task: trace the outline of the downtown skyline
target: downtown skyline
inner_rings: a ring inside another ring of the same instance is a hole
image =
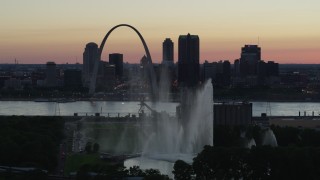
[[[179,35],[190,33],[198,35],[200,39],[200,62],[208,61],[229,60],[233,63],[233,59],[240,59],[241,47],[247,44],[258,44],[262,49],[262,59],[276,61],[280,63],[297,63],[320,64],[320,26],[319,21],[320,13],[318,9],[320,2],[313,0],[300,1],[296,0],[292,1],[286,0],[278,1],[272,0],[265,2],[257,2],[253,0],[220,2],[206,0],[199,2],[189,0],[183,1],[147,1],[139,0],[135,2],[123,0],[119,1],[95,1],[95,3],[79,0],[62,1],[36,0],[25,1],[11,0],[6,0],[1,2],[0,10],[2,26],[0,30],[0,63],[14,63],[15,58],[22,64],[36,63],[43,64],[50,60],[59,63],[82,63],[82,54],[87,43],[94,42],[100,45],[103,37],[113,26],[123,23],[127,23],[137,28],[145,39],[150,51],[153,62],[158,63],[162,62],[162,44],[165,38],[171,38],[175,45],[174,54],[174,62],[177,62],[178,40]],[[102,55],[102,60],[108,60],[108,53],[124,53],[124,62],[138,63],[144,54],[143,47],[139,39],[131,29],[124,27],[113,32],[108,41]]]

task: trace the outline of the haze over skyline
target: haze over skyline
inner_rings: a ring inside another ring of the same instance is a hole
[[[283,0],[279,1],[273,0],[265,1],[247,0],[239,1],[235,0],[221,1],[204,0],[200,1],[186,0],[182,1],[174,0],[153,1],[139,0],[134,1],[124,0],[97,0],[93,1],[77,0],[57,0],[53,1],[45,0],[30,0],[26,1],[12,0],[2,0],[0,8],[0,63],[13,63],[15,58],[21,63],[45,63],[50,60],[59,63],[82,63],[82,55],[85,45],[89,42],[100,44],[105,34],[115,25],[125,23],[132,25],[140,31],[147,43],[154,62],[162,62],[162,43],[165,38],[171,38],[174,43],[174,59],[177,63],[178,36],[187,33],[198,35],[200,39],[200,62],[227,59],[231,61],[240,57],[241,47],[247,44],[258,44],[259,36],[259,45],[262,49],[262,59],[276,61],[280,63],[320,63],[320,10],[320,0]],[[130,28],[122,27],[112,33],[106,44],[102,59],[108,60],[108,53],[124,53],[124,62],[137,63],[144,54],[143,47],[137,35]]]

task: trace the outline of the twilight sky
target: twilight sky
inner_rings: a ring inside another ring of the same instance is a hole
[[[228,59],[232,62],[240,56],[240,48],[245,44],[258,44],[258,36],[262,52],[262,59],[267,60],[272,60],[282,63],[320,63],[320,0],[224,0],[138,0],[8,0],[0,0],[0,63],[14,63],[15,58],[21,63],[44,63],[48,61],[54,61],[58,63],[69,63],[82,62],[82,55],[86,43],[95,42],[100,45],[102,39],[108,30],[118,24],[126,23],[136,27],[145,38],[154,62],[161,62],[162,56],[162,41],[168,37],[174,41],[175,55],[175,63],[177,59],[178,39],[179,34],[197,34],[200,38],[200,61],[208,60],[209,62]],[[145,54],[142,45],[137,35],[130,29],[126,27],[121,27],[112,33],[107,42],[103,54],[103,59],[107,60],[108,54],[116,52],[124,54],[124,61],[137,62]]]

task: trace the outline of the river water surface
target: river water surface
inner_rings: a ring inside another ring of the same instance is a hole
[[[72,116],[76,113],[79,115],[93,115],[96,113],[101,113],[101,115],[118,116],[118,115],[123,116],[129,114],[137,114],[140,107],[139,102],[133,101],[123,101],[79,101],[66,103],[46,102],[20,101],[0,101],[0,115],[40,115],[49,116],[53,115]],[[315,116],[319,116],[320,110],[320,103],[310,102],[253,102],[253,116],[259,116],[263,113],[267,113],[268,115],[279,116],[298,116],[300,111],[303,116],[305,111],[307,115],[312,115],[313,111]],[[150,102],[145,102],[153,108],[158,111],[166,111],[171,115],[175,115],[177,103],[169,102],[154,104]]]

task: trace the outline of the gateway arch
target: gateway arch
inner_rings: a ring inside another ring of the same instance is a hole
[[[132,26],[128,24],[119,24],[110,29],[103,39],[100,45],[99,50],[98,58],[96,59],[93,70],[93,73],[91,77],[89,90],[89,94],[94,94],[95,91],[96,81],[98,71],[99,63],[101,59],[102,52],[106,42],[110,34],[116,29],[123,26],[128,27],[135,31],[136,33],[139,37],[143,45],[145,52],[147,60],[147,72],[149,80],[149,83],[151,88],[151,92],[152,98],[156,98],[157,96],[157,91],[158,89],[156,81],[155,73],[153,68],[151,56],[147,45],[143,37],[139,31],[135,28]]]

